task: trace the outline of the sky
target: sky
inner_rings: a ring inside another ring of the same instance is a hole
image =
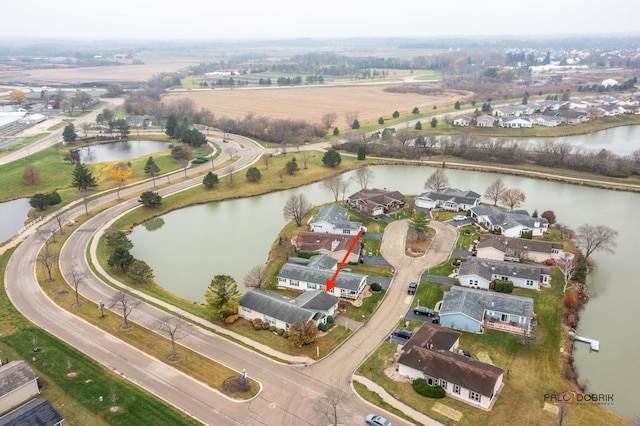
[[[5,0],[0,7],[0,37],[40,38],[133,39],[206,39],[217,40],[250,39],[338,38],[355,37],[412,37],[419,38],[484,36],[501,35],[524,36],[639,34],[640,0],[610,0],[598,2],[591,0],[483,0],[408,0],[392,1],[360,0],[240,0],[107,0]]]

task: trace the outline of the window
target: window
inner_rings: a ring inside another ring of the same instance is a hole
[[[459,385],[453,385],[453,393],[460,394],[460,389]]]
[[[473,391],[470,391],[469,395],[469,399],[470,399],[479,403],[481,400],[481,395]]]
[[[290,282],[290,286],[297,287],[299,287],[299,281],[295,280],[291,280]]]
[[[534,281],[532,280],[526,280],[526,285],[529,286],[534,286]]]
[[[444,389],[446,390],[447,388],[447,383],[446,381],[441,379],[440,382],[440,386]]]
[[[559,252],[560,250],[556,248],[552,248],[551,253],[554,254],[559,254]]]
[[[343,229],[343,234],[351,235],[350,234],[350,230],[348,229]]]
[[[264,321],[269,323],[270,324],[275,326],[276,324],[276,319],[273,318],[266,315],[264,315]]]
[[[432,378],[428,378],[427,381],[428,385],[433,386],[434,386],[434,380]]]
[[[241,307],[243,312],[251,313],[252,312],[251,309],[248,308],[244,306]]]

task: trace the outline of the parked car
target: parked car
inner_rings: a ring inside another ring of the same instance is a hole
[[[367,424],[367,425],[374,426],[392,426],[391,422],[385,418],[381,416],[372,414],[368,414],[370,415],[367,415],[365,420]]]
[[[412,337],[414,333],[412,331],[404,329],[396,329],[392,334],[393,334],[393,336],[405,339],[408,339]]]
[[[436,316],[437,312],[429,308],[422,306],[417,306],[413,308],[413,310],[414,314],[419,315],[424,315],[432,317],[432,316]]]
[[[415,294],[417,289],[417,285],[415,282],[411,282],[409,285],[408,290],[408,294],[413,295],[411,294]]]
[[[468,218],[466,217],[468,216],[459,215],[455,215],[457,216],[454,216],[453,220],[456,221],[462,221]]]
[[[225,139],[224,138],[222,142],[224,143],[228,143],[229,142]]]

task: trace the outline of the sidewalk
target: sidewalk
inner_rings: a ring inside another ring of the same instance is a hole
[[[433,426],[443,425],[443,424],[431,418],[424,414],[419,412],[407,405],[399,401],[385,391],[381,386],[367,378],[356,374],[354,374],[351,379],[360,383],[365,386],[371,391],[377,393],[382,399],[385,402],[407,415],[420,424],[424,425]],[[354,389],[354,393],[359,396],[359,395]]]

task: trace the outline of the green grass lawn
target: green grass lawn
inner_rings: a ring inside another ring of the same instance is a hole
[[[367,256],[380,256],[381,240],[373,239],[361,238],[360,240],[363,245],[362,249],[365,251]]]
[[[416,292],[416,294],[413,300],[412,306],[425,306],[433,309],[436,303],[442,300],[444,292],[449,286],[434,282],[426,281],[421,281]]]
[[[369,297],[364,298],[361,306],[355,306],[350,303],[346,302],[341,303],[341,306],[346,308],[346,312],[341,312],[340,315],[344,316],[350,319],[357,321],[363,321],[363,318],[368,318],[378,305],[383,298],[386,292],[383,290],[377,293],[374,293]]]

